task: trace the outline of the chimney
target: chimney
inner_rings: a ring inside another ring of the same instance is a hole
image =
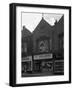
[[[23,26],[23,30],[25,30],[25,28],[27,27]]]
[[[57,23],[57,19],[55,22],[55,26]]]

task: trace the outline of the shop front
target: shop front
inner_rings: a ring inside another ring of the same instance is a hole
[[[34,72],[36,72],[42,74],[47,74],[45,73],[49,74],[53,74],[53,58],[52,60],[53,56],[52,54],[45,53],[47,54],[44,54],[34,55],[34,70],[33,68]]]

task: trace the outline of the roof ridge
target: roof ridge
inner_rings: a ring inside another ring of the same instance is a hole
[[[42,21],[44,22],[51,27],[54,27],[52,26],[43,18],[42,18],[36,27],[32,33],[34,33],[34,32],[39,25],[40,25]]]

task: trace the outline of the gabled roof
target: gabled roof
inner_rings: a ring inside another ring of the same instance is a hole
[[[26,37],[31,35],[31,32],[24,26],[23,25],[23,29],[21,33],[22,33],[22,37]]]
[[[58,22],[58,23],[62,23],[63,25],[64,21],[64,14],[59,21]]]
[[[51,26],[43,17],[37,26],[34,30],[33,33],[40,32],[44,30],[49,29],[47,31],[51,30],[49,31],[53,30],[54,26]]]
[[[64,32],[64,15],[63,15],[60,20],[56,23],[56,27],[57,29],[56,30],[58,31],[56,31],[58,34]]]

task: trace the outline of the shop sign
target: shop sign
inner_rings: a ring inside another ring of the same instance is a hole
[[[22,58],[22,62],[28,61],[32,61],[32,56],[29,56]]]
[[[52,59],[53,57],[53,55],[51,54],[42,54],[38,55],[34,55],[34,60],[46,59]]]

